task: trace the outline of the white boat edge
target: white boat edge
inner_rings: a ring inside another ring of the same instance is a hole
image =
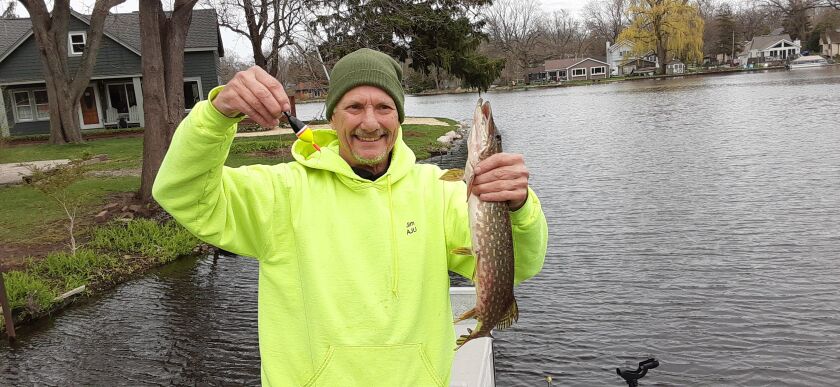
[[[469,341],[456,352],[451,372],[450,387],[495,387],[495,368],[493,350],[493,338],[483,337]],[[475,305],[476,291],[474,287],[450,287],[450,300],[454,318]],[[476,320],[468,320],[455,324],[455,334],[456,338],[467,333],[467,328],[474,328]],[[453,347],[455,342],[453,338]]]

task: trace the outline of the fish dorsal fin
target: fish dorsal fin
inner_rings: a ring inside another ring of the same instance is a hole
[[[517,304],[515,298],[514,298],[506,314],[503,319],[498,322],[495,327],[496,329],[503,330],[510,327],[514,322],[518,321],[519,313]]]
[[[458,169],[449,169],[439,178],[440,180],[449,181],[462,181],[463,179],[464,174],[464,170]]]

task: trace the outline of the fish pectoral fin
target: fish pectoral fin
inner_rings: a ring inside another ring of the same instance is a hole
[[[449,169],[439,178],[440,180],[449,181],[462,181],[463,179],[464,174],[464,170],[458,169]]]
[[[471,248],[467,247],[459,247],[451,250],[450,253],[456,255],[468,256],[472,256],[475,254],[474,253]]]
[[[476,308],[473,308],[469,310],[460,315],[457,319],[452,322],[454,323],[458,323],[458,322],[473,318],[476,316],[477,310]]]
[[[498,322],[495,327],[496,329],[503,330],[510,327],[514,322],[518,321],[519,313],[517,304],[515,299],[514,299],[506,314],[503,319]]]

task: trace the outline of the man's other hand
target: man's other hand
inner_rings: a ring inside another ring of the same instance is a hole
[[[282,112],[291,110],[291,106],[287,95],[281,83],[258,66],[254,66],[244,71],[238,72],[225,86],[212,102],[218,111],[229,117],[234,117],[242,112],[263,127],[273,127],[278,125],[278,119],[282,114]]]
[[[473,185],[471,193],[477,195],[482,201],[508,201],[511,210],[517,210],[523,206],[528,196],[528,183],[529,173],[524,162],[524,158],[521,154],[505,153],[497,153],[480,162],[474,170]]]

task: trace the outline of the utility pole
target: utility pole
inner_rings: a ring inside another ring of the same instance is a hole
[[[733,27],[732,34],[732,53],[730,59],[730,64],[734,63],[735,42],[735,32]]]

